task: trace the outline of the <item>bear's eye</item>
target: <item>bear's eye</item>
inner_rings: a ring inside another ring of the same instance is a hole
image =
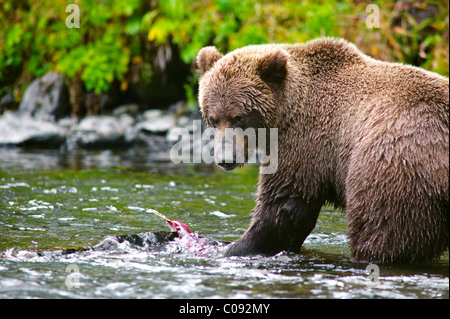
[[[246,122],[246,118],[241,116],[235,116],[232,120],[232,124],[233,126],[237,126],[244,125]]]

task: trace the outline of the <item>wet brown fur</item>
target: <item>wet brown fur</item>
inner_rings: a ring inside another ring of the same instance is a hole
[[[345,209],[348,220],[352,261],[393,263],[415,263],[438,258],[449,246],[449,79],[415,67],[375,60],[363,54],[353,45],[345,41],[325,38],[298,45],[265,45],[245,47],[223,56],[213,47],[204,48],[198,53],[197,61],[201,75],[199,100],[203,117],[210,125],[229,127],[236,116],[246,117],[245,127],[278,127],[278,172],[270,175],[260,175],[258,198],[249,229],[230,248],[228,255],[274,254],[282,250],[299,251],[304,240],[314,228],[321,206],[327,201]]]

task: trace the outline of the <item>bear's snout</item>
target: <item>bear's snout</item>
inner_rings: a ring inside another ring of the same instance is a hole
[[[223,170],[227,172],[231,171],[241,165],[237,163],[229,163],[221,162],[216,164],[223,169]]]
[[[242,165],[246,162],[245,149],[245,144],[244,139],[242,135],[242,130],[238,130],[226,128],[224,134],[219,130],[215,129],[214,144],[214,156],[216,164],[224,170],[226,171],[230,171]]]

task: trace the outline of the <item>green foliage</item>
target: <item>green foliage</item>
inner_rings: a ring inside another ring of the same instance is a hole
[[[374,1],[380,9],[381,28],[369,28],[366,24],[366,6],[372,3],[348,0],[295,1],[289,0],[278,1],[266,0],[259,1],[241,0],[219,0],[209,1],[173,0],[159,2],[161,8],[157,13],[149,30],[148,39],[160,45],[169,38],[181,48],[181,58],[187,63],[193,61],[199,49],[207,45],[214,45],[226,52],[250,44],[273,43],[293,43],[304,42],[321,36],[342,37],[354,42],[365,52],[381,59],[410,63],[448,76],[448,5],[440,1],[425,1],[421,4],[409,2],[395,5],[390,0]],[[419,10],[430,12],[417,14],[419,18],[425,16],[424,20],[419,23],[411,13]]]
[[[338,6],[343,7],[342,3],[337,1],[305,1],[301,2],[291,1],[264,1],[258,2],[247,0],[219,0],[211,1],[177,0],[166,1],[159,0],[159,8],[155,12],[155,16],[148,32],[148,40],[158,45],[163,45],[169,38],[181,48],[181,57],[187,64],[195,59],[197,53],[204,45],[214,45],[226,52],[250,44],[260,44],[270,42],[300,42],[322,36],[339,36],[339,31],[336,27],[336,11]],[[352,8],[348,4],[346,8]]]
[[[66,6],[71,3],[65,0],[47,1],[21,1],[22,6],[17,6],[14,0],[6,0],[4,12],[0,11],[0,24],[7,27],[0,28],[0,37],[5,40],[0,42],[0,85],[18,80],[19,84],[44,74],[50,70],[58,70],[73,79],[79,73],[87,91],[94,90],[96,94],[107,91],[111,82],[116,79],[122,80],[127,71],[130,64],[132,36],[136,35],[139,26],[140,18],[132,16],[141,4],[142,0],[113,0],[102,2],[90,0],[83,0],[77,1],[80,11],[80,28],[68,28],[65,21],[72,12],[66,12]]]
[[[421,2],[383,0],[367,2],[352,0],[193,0],[157,0],[149,2],[142,0],[80,0],[76,1],[58,0],[0,0],[0,96],[12,89],[24,89],[31,80],[51,70],[56,70],[65,74],[70,85],[79,85],[81,80],[83,89],[99,94],[108,90],[112,81],[120,81],[124,90],[130,78],[146,79],[154,74],[152,64],[167,65],[174,57],[169,54],[164,55],[165,62],[155,58],[155,54],[161,47],[172,53],[168,48],[177,46],[181,61],[188,65],[192,63],[201,47],[213,44],[224,53],[249,44],[274,43],[297,43],[323,36],[343,37],[353,42],[365,52],[375,58],[408,63],[448,76],[449,72],[448,33],[448,3],[436,0],[425,0]],[[366,6],[372,3],[377,4],[380,9],[380,28],[368,28],[366,24]],[[67,28],[66,20],[70,12],[66,12],[66,5],[76,3],[80,9],[80,28]],[[185,79],[186,98],[194,105],[196,76]],[[416,14],[421,10],[427,14]]]
[[[121,43],[123,42],[116,40],[121,37],[118,29],[113,27],[105,31],[101,38],[96,39],[92,42],[75,48],[59,59],[57,66],[57,70],[73,78],[79,72],[81,72],[81,77],[88,91],[93,90],[98,94],[108,90],[109,84],[115,79],[121,80],[127,71],[130,58],[130,50]]]

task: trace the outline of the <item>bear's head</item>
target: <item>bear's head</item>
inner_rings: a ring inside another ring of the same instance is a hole
[[[277,128],[282,120],[281,103],[288,71],[288,65],[289,54],[280,47],[269,45],[250,46],[236,50],[224,56],[218,52],[215,47],[206,47],[199,51],[196,62],[200,73],[199,92],[199,102],[202,115],[208,126],[215,129],[215,162],[227,172],[248,162],[249,157],[254,156],[255,143],[250,143],[252,138],[256,139],[258,134],[266,134],[264,139],[267,143],[270,139],[269,133],[271,128]],[[267,144],[257,146],[266,148]]]

